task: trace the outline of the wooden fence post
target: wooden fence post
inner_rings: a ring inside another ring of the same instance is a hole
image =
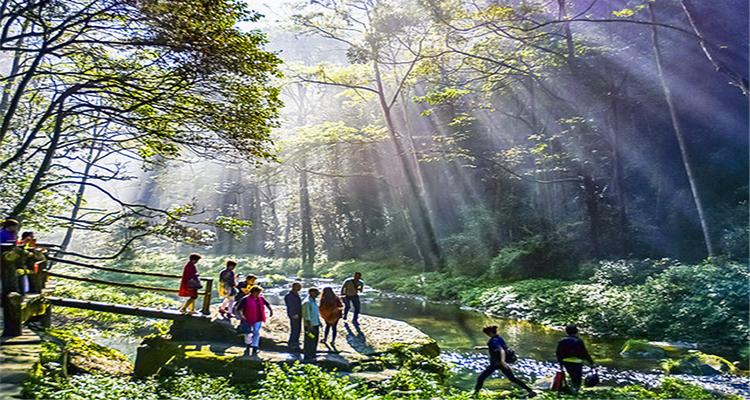
[[[3,304],[4,314],[4,319],[3,336],[20,336],[22,332],[22,303],[23,299],[22,295],[16,292],[7,293],[5,300],[7,300],[7,304]]]
[[[205,278],[205,290],[202,308],[202,314],[209,315],[210,313],[211,295],[213,278]]]

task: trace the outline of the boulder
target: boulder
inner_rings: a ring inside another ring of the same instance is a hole
[[[660,347],[644,340],[630,339],[625,342],[620,353],[621,356],[628,358],[635,358],[658,359],[664,358],[667,356],[667,352]]]
[[[246,382],[256,379],[258,374],[262,372],[264,363],[290,363],[301,361],[300,354],[288,353],[288,322],[283,307],[276,306],[274,316],[269,316],[261,332],[260,353],[252,358],[246,354],[242,338],[236,331],[237,321],[201,318],[176,320],[172,325],[169,336],[147,338],[137,350],[135,374],[138,378],[159,373],[170,373],[182,368],[187,368],[199,373],[227,377],[236,382]],[[325,369],[345,372],[381,371],[384,365],[376,357],[390,351],[395,343],[412,351],[431,357],[439,355],[440,349],[436,342],[420,331],[404,322],[364,315],[360,315],[360,326],[340,322],[335,343],[320,343],[315,363]]]
[[[667,360],[661,364],[667,374],[686,374],[708,376],[719,375],[725,373],[738,373],[737,368],[729,361],[719,356],[707,354],[697,351],[691,351],[687,356],[674,360]]]

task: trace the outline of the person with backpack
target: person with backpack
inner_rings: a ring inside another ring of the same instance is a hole
[[[219,312],[224,318],[229,319],[233,306],[236,293],[236,283],[234,269],[236,268],[237,262],[233,260],[228,260],[226,263],[225,269],[220,273],[219,278],[218,295],[224,299],[219,308]]]
[[[560,365],[561,369],[567,371],[571,381],[571,389],[575,394],[580,390],[582,382],[583,372],[583,364],[586,363],[593,368],[594,363],[592,358],[588,352],[584,343],[577,335],[579,330],[576,325],[570,324],[565,329],[567,336],[558,342],[556,353],[556,357]]]
[[[185,297],[189,298],[185,302],[179,309],[180,313],[187,314],[195,312],[195,302],[198,296],[198,289],[202,286],[199,279],[199,275],[197,271],[196,265],[202,257],[198,254],[194,253],[189,255],[189,260],[184,266],[178,294],[181,297]]]
[[[483,333],[490,337],[488,344],[490,364],[479,374],[475,387],[474,394],[476,397],[483,386],[485,380],[491,376],[495,371],[499,370],[512,382],[527,391],[529,398],[535,397],[536,393],[526,384],[515,376],[507,363],[508,361],[509,350],[503,338],[497,333],[497,326],[488,326],[483,329]]]
[[[290,326],[290,333],[288,341],[288,344],[290,351],[297,352],[301,351],[299,342],[301,331],[302,322],[301,317],[302,310],[301,299],[299,293],[302,288],[301,282],[294,282],[291,287],[291,290],[285,295],[284,299],[289,320]]]
[[[244,334],[244,341],[246,345],[245,353],[248,354],[252,348],[252,356],[258,355],[259,350],[260,334],[262,327],[262,323],[266,321],[266,316],[265,309],[268,308],[269,316],[273,317],[273,311],[270,304],[261,294],[263,290],[260,286],[253,286],[250,290],[248,295],[242,298],[239,305],[241,320],[241,324],[244,324],[250,332]]]

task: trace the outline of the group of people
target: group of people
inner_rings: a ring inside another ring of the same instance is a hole
[[[45,249],[38,248],[34,232],[30,231],[21,232],[20,238],[18,234],[20,223],[13,219],[7,219],[2,222],[0,230],[0,251],[3,255],[3,261],[8,262],[20,261],[16,273],[18,280],[17,289],[20,294],[38,291],[38,288],[32,287],[29,275],[37,273],[39,269],[39,263],[44,260],[44,253]]]
[[[322,342],[328,342],[329,334],[333,345],[336,339],[339,320],[347,318],[349,311],[353,311],[352,324],[358,327],[361,305],[359,295],[364,289],[361,272],[357,272],[343,282],[339,297],[331,287],[326,287],[321,291],[315,287],[308,288],[305,300],[301,298],[302,285],[299,281],[292,283],[290,290],[284,297],[290,328],[288,345],[291,352],[302,352],[305,360],[314,360],[320,336],[320,327],[326,322]],[[259,286],[255,275],[248,274],[238,284],[236,272],[237,262],[233,260],[228,260],[219,275],[218,294],[224,299],[219,308],[219,315],[225,319],[237,318],[239,322],[238,331],[244,335],[245,353],[255,355],[259,352],[260,334],[264,322],[273,314],[273,306],[262,296],[263,288]],[[198,254],[191,254],[188,261],[184,267],[179,292],[179,296],[188,298],[179,310],[186,314],[194,312],[198,291],[202,287],[196,265],[202,257]],[[300,337],[304,328],[303,348],[300,348]],[[317,299],[321,297],[318,305]]]
[[[576,325],[568,325],[565,330],[567,336],[559,341],[556,350],[556,358],[562,371],[567,371],[570,378],[570,390],[575,394],[580,390],[583,380],[583,367],[584,363],[594,367],[594,361],[588,352],[584,343],[578,336],[578,329]],[[474,392],[476,396],[481,389],[486,379],[498,370],[512,382],[528,392],[528,397],[535,397],[536,393],[525,383],[514,375],[508,364],[512,362],[509,357],[511,351],[503,338],[499,335],[497,326],[487,326],[482,331],[490,338],[487,344],[489,352],[489,364],[478,376]]]

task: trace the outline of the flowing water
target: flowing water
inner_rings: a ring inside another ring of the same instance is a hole
[[[442,351],[441,357],[455,365],[457,385],[467,389],[471,387],[476,376],[487,364],[486,349],[475,347],[486,347],[487,338],[482,332],[482,328],[490,324],[498,326],[500,333],[521,359],[512,367],[516,373],[531,382],[554,375],[558,367],[554,361],[556,344],[564,336],[562,332],[528,322],[495,318],[478,311],[452,303],[430,301],[412,296],[397,295],[368,288],[361,297],[363,313],[380,317],[402,320],[418,328],[437,341]],[[619,385],[637,384],[649,387],[655,386],[663,375],[659,368],[659,360],[623,358],[619,354],[625,339],[583,336],[589,351],[599,366],[598,371],[603,384]],[[750,398],[750,378],[730,375],[704,377],[688,375],[679,375],[683,379],[698,384],[706,388]],[[326,279],[305,280],[304,287],[314,285],[319,287],[332,286],[336,291],[340,284]],[[280,302],[285,288],[278,287],[267,290],[267,296],[273,302]],[[486,387],[491,388],[495,381],[488,380]]]

